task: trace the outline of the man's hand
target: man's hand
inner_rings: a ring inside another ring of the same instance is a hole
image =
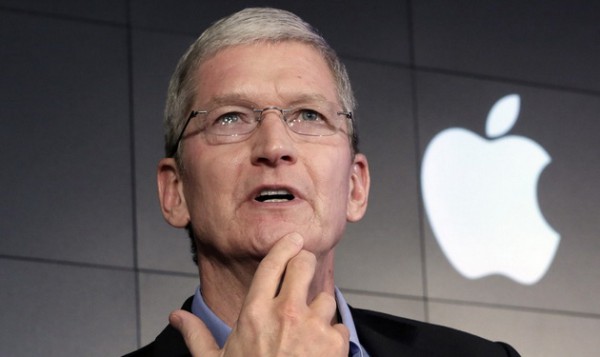
[[[335,296],[322,292],[312,302],[307,303],[309,288],[316,268],[316,257],[311,253],[302,249],[303,241],[299,234],[293,233],[285,236],[275,244],[258,268],[236,324],[223,349],[219,349],[212,335],[201,320],[189,313],[181,310],[173,312],[169,318],[172,325],[181,332],[192,355],[205,357],[232,356],[322,356],[331,357],[348,355],[349,341],[349,333],[346,327],[341,324],[331,325],[336,312]]]

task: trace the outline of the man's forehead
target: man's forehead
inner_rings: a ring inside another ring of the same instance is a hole
[[[271,49],[278,50],[284,46],[292,46],[304,49],[309,52],[316,52],[325,60],[320,49],[313,44],[304,41],[293,39],[277,40],[263,39],[258,39],[253,41],[229,44],[214,48],[202,54],[199,65],[225,52],[239,48],[254,48],[267,51]]]
[[[199,104],[228,104],[239,101],[249,102],[264,100],[278,101],[267,103],[271,105],[289,105],[317,101],[339,102],[334,74],[322,54],[312,46],[298,41],[284,41],[276,43],[265,42],[228,46],[198,64],[195,76],[197,93],[200,98],[195,98]]]
[[[201,71],[211,71],[222,66],[224,60],[230,60],[237,57],[232,53],[244,53],[245,57],[237,59],[246,64],[254,62],[261,59],[274,57],[279,58],[288,58],[288,61],[282,62],[292,65],[298,61],[292,61],[298,57],[310,60],[310,67],[303,66],[295,68],[312,71],[317,68],[326,68],[331,76],[334,77],[334,72],[323,53],[313,45],[303,42],[294,40],[276,41],[262,41],[225,46],[208,55],[203,56],[195,66],[194,74],[198,75]]]

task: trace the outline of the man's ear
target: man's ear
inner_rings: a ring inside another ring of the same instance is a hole
[[[161,209],[165,220],[174,227],[183,228],[189,223],[190,219],[188,210],[182,188],[182,184],[178,167],[173,158],[164,158],[158,163],[157,174],[158,191]]]
[[[365,155],[358,153],[355,156],[351,170],[350,176],[347,212],[347,220],[351,222],[355,222],[361,219],[364,215],[366,211],[370,186],[370,176],[367,159]]]

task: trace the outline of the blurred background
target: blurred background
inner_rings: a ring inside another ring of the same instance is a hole
[[[466,330],[493,340],[508,341],[525,356],[596,356],[600,348],[600,216],[600,117],[600,2],[591,0],[487,1],[400,0],[378,1],[179,1],[99,0],[21,1],[0,0],[0,99],[1,184],[0,215],[0,356],[118,356],[152,341],[167,323],[167,315],[195,291],[197,275],[185,233],[169,227],[162,218],[156,197],[155,170],[162,153],[162,112],[168,79],[182,53],[204,29],[217,19],[247,6],[272,6],[291,10],[318,28],[347,64],[359,103],[358,115],[362,149],[369,157],[372,174],[372,193],[367,217],[350,227],[337,253],[336,281],[351,304]],[[484,138],[487,114],[498,99],[514,92],[521,97],[520,117],[508,134],[526,137],[541,145],[552,159],[539,178],[535,193],[545,220],[560,236],[560,243],[547,272],[537,283],[527,286],[497,273],[474,280],[463,277],[453,266],[434,235],[421,198],[420,179],[421,160],[429,141],[446,128],[462,127]]]

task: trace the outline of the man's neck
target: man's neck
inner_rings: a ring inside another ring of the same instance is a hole
[[[199,256],[199,267],[201,283],[201,292],[205,302],[212,311],[231,328],[236,322],[258,266],[258,262],[235,262],[225,265],[220,262],[212,260],[207,257]],[[307,303],[311,302],[319,293],[324,292],[334,295],[334,252],[331,251],[325,255],[318,257],[315,273],[309,290]]]

